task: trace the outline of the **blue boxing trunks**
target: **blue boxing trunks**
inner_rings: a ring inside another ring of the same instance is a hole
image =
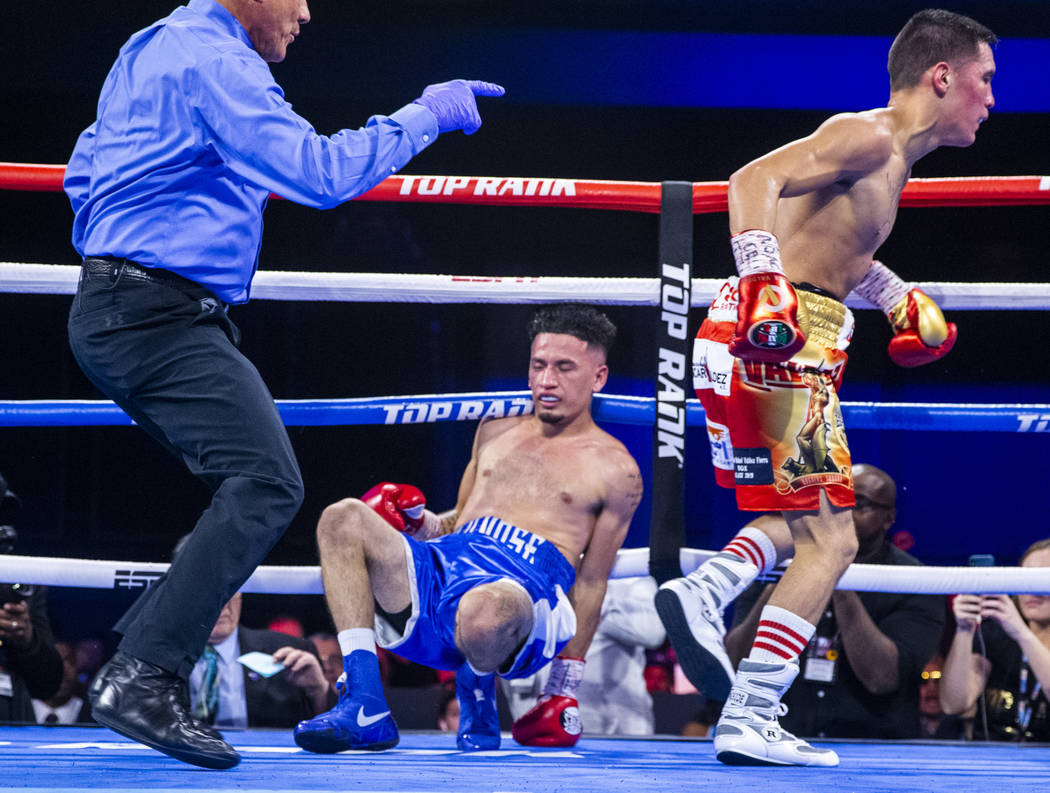
[[[555,545],[530,532],[491,516],[470,521],[451,534],[424,543],[404,535],[411,599],[411,614],[401,634],[378,612],[374,621],[378,645],[405,658],[436,669],[458,669],[466,660],[454,644],[455,618],[461,596],[481,584],[505,581],[521,586],[533,602],[533,624],[529,635],[512,660],[497,672],[503,677],[514,678],[531,675],[551,661],[576,632],[575,612],[566,595],[575,581],[575,570]]]

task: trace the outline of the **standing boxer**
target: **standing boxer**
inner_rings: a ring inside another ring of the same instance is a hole
[[[759,158],[732,174],[729,187],[731,242],[740,278],[730,278],[712,304],[694,346],[694,385],[705,408],[717,482],[735,489],[739,507],[750,511],[782,511],[793,542],[777,545],[764,531],[761,517],[746,527],[718,554],[686,577],[666,582],[657,594],[657,607],[688,678],[709,697],[727,700],[713,741],[718,759],[729,764],[838,765],[836,753],[811,746],[781,729],[777,717],[780,699],[799,671],[797,656],[807,643],[837,581],[856,554],[851,465],[836,392],[853,328],[852,315],[842,302],[852,290],[886,312],[894,333],[888,355],[902,367],[936,361],[951,349],[957,334],[931,299],[872,258],[893,227],[900,195],[916,160],[940,146],[969,146],[993,104],[994,33],[973,20],[941,9],[915,13],[897,36],[889,52],[890,96],[888,107],[832,116],[813,133]],[[793,561],[762,612],[754,645],[735,673],[725,652],[722,610],[760,574],[793,553]]]
[[[359,500],[347,498],[326,508],[317,529],[325,591],[344,658],[345,679],[335,709],[299,724],[294,737],[300,746],[314,752],[388,748],[398,743],[398,731],[383,694],[376,654],[377,643],[408,659],[440,669],[456,669],[461,711],[457,744],[463,749],[496,749],[500,740],[494,674],[517,679],[551,663],[551,676],[538,704],[514,723],[513,736],[525,745],[568,746],[581,734],[576,694],[583,673],[583,657],[597,626],[608,577],[643,491],[637,464],[623,445],[596,425],[590,413],[591,398],[607,380],[606,356],[616,329],[604,315],[586,306],[562,305],[537,312],[530,325],[531,351],[529,381],[535,411],[529,415],[483,421],[477,430],[472,455],[463,475],[455,510],[441,518],[426,510],[422,493],[412,486],[382,483]]]
[[[461,129],[469,135],[481,126],[474,95],[499,96],[504,90],[494,84],[460,80],[428,86],[417,100],[387,116],[374,116],[364,128],[322,136],[286,102],[267,65],[280,61],[310,18],[306,0],[191,0],[125,43],[101,90],[97,119],[80,135],[66,170],[65,187],[74,211],[73,245],[85,260],[68,322],[71,349],[86,377],[210,487],[213,497],[166,576],[144,593],[115,627],[122,636],[117,653],[99,673],[89,691],[95,719],[103,725],[183,761],[211,768],[230,768],[240,756],[213,730],[188,714],[186,681],[222,608],[282,535],[300,507],[304,492],[299,467],[274,401],[255,367],[237,349],[240,334],[227,315],[227,304],[247,302],[261,244],[263,210],[271,192],[312,207],[327,208],[358,196],[401,168],[442,133]]]

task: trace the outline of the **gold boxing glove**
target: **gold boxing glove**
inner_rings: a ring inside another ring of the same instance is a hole
[[[898,365],[909,368],[929,363],[946,355],[952,348],[957,338],[957,327],[955,323],[947,322],[937,304],[920,289],[912,288],[887,314],[895,334],[888,347],[889,357]]]

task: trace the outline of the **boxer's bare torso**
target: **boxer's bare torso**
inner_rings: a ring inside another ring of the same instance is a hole
[[[892,230],[900,197],[916,161],[939,146],[969,146],[992,104],[990,84],[996,68],[989,44],[981,43],[976,57],[950,74],[955,86],[950,99],[930,100],[941,95],[925,86],[893,93],[888,107],[832,116],[810,135],[792,142],[756,159],[734,174],[730,181],[729,202],[731,230],[734,234],[749,229],[771,230],[779,242],[784,271],[790,281],[812,283],[843,299],[867,273],[874,254]]]
[[[471,478],[469,495],[458,516],[460,524],[481,516],[493,515],[541,536],[556,545],[575,567],[590,543],[603,512],[618,509],[621,503],[636,504],[641,495],[641,480],[634,460],[620,442],[588,420],[583,427],[570,432],[550,434],[549,427],[534,416],[490,420],[480,428],[468,474]]]

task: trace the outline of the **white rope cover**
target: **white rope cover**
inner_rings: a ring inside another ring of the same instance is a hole
[[[1050,594],[1050,568],[927,566],[896,566],[852,564],[838,582],[837,589],[860,591],[927,594],[983,593]],[[30,584],[119,590],[143,589],[158,579],[168,568],[169,564],[0,555],[0,580]],[[318,566],[260,566],[242,588],[242,592],[265,594],[319,594],[323,592],[320,571]],[[649,548],[621,549],[612,572],[614,578],[648,575]],[[715,552],[682,548],[680,557],[683,572],[691,571]]]
[[[661,302],[659,278],[633,278],[493,276],[299,272],[267,270],[256,273],[252,287],[252,299],[313,301],[511,304],[543,303],[578,300],[585,294],[587,302],[601,305],[656,306]],[[1050,310],[1050,283],[1009,283],[915,282],[945,310]],[[80,266],[0,262],[0,292],[31,294],[74,294]],[[706,307],[713,299],[724,279],[693,279],[691,306]],[[871,309],[871,304],[851,294],[845,303],[852,308]]]

